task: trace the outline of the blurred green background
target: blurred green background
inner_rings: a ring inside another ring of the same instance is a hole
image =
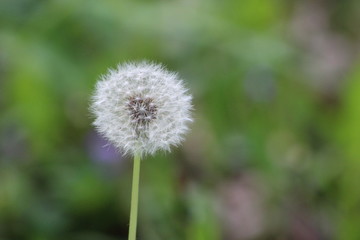
[[[358,54],[360,49],[360,2],[356,0],[304,0],[300,1],[268,0],[217,1],[213,0],[0,0],[0,240],[104,240],[127,239],[132,166],[131,159],[122,156],[98,136],[91,125],[93,119],[88,110],[90,95],[99,76],[120,62],[146,59],[163,63],[171,70],[179,72],[194,96],[194,125],[183,146],[169,154],[160,153],[143,161],[141,179],[138,240],[157,240],[324,239],[360,239],[360,63]]]

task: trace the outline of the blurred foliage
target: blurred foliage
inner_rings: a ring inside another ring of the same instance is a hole
[[[241,1],[189,0],[163,0],[141,1],[119,0],[0,0],[0,239],[8,240],[17,239],[42,240],[49,239],[98,240],[127,239],[131,178],[131,161],[118,153],[95,133],[91,125],[92,118],[88,110],[90,96],[97,78],[120,62],[147,59],[165,64],[169,69],[179,72],[194,95],[195,121],[184,145],[170,154],[159,154],[142,162],[139,239],[235,240],[240,239],[360,239],[360,226],[358,177],[360,170],[360,77],[358,57],[360,2],[356,0],[326,1],[245,0]]]

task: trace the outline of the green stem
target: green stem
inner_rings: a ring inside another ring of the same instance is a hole
[[[134,159],[133,176],[132,189],[131,204],[130,217],[129,236],[128,240],[136,240],[137,216],[138,208],[139,187],[140,171],[140,164],[141,160],[140,159],[140,155],[136,154],[135,153]]]

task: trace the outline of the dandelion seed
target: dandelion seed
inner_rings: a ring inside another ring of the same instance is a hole
[[[139,63],[129,63],[117,66],[117,69],[111,70],[105,75],[100,80],[97,84],[92,103],[91,109],[96,118],[94,124],[100,133],[111,142],[119,149],[126,153],[143,155],[148,154],[153,154],[159,150],[169,151],[170,147],[179,145],[188,129],[188,124],[191,120],[191,97],[183,85],[182,80],[178,78],[177,74],[165,70],[163,66],[156,64],[145,62]]]

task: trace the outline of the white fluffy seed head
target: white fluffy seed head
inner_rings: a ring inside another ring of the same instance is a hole
[[[133,63],[120,64],[117,68],[111,70],[98,81],[92,100],[91,110],[95,116],[94,124],[100,133],[118,148],[126,153],[143,155],[146,154],[153,154],[159,150],[170,151],[170,147],[179,145],[182,142],[184,134],[188,131],[188,123],[192,121],[191,116],[191,97],[184,86],[182,80],[178,78],[177,74],[168,71],[161,65],[145,62]]]

